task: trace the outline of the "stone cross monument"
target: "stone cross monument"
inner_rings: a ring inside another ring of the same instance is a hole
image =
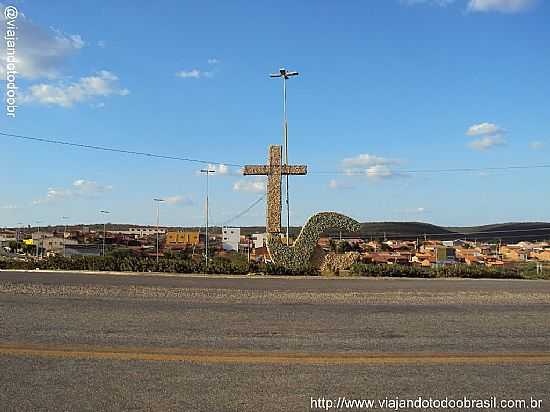
[[[244,175],[268,175],[267,192],[267,204],[266,231],[271,234],[277,234],[281,233],[281,178],[284,175],[307,175],[307,166],[303,165],[292,166],[290,165],[286,166],[282,164],[282,145],[269,145],[269,165],[249,165],[244,167],[243,172]]]
[[[307,175],[307,166],[303,165],[295,166],[283,165],[281,157],[282,145],[269,145],[269,165],[249,165],[244,167],[243,175],[268,175],[266,230],[268,232],[267,245],[271,260],[275,264],[297,272],[307,270],[320,235],[330,229],[337,229],[348,232],[358,231],[360,227],[359,223],[353,219],[335,212],[322,212],[314,215],[308,219],[292,246],[284,245],[281,241],[281,176],[286,175]]]

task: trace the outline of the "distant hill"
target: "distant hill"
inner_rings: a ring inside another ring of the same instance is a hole
[[[414,238],[426,235],[449,236],[455,236],[452,232],[442,227],[431,224],[419,222],[373,222],[371,223],[362,223],[360,232],[362,237],[379,237],[384,235],[388,238],[401,238],[405,237]]]
[[[423,238],[443,240],[465,239],[472,240],[499,240],[509,243],[525,240],[543,240],[550,239],[550,223],[544,222],[503,223],[478,226],[456,227],[444,227],[422,222],[369,222],[362,223],[359,233],[342,233],[342,238],[357,237],[368,239],[393,239],[413,240],[417,238]],[[265,226],[250,226],[241,228],[241,233],[245,235],[265,232]],[[144,227],[140,225],[107,223],[107,230],[126,230],[131,227]],[[88,227],[92,230],[103,231],[103,224],[92,224],[90,225],[67,225],[68,230]],[[204,227],[169,227],[168,230],[185,230],[204,231]],[[42,230],[49,231],[55,230],[62,231],[64,226],[58,225],[54,226],[42,227]],[[301,227],[290,227],[290,234],[295,237],[299,234]],[[217,234],[221,233],[221,227],[210,227],[210,233]],[[339,232],[335,231],[327,234],[336,237],[340,236]]]
[[[509,243],[524,240],[539,240],[550,239],[550,223],[544,222],[525,222],[521,223],[506,223],[467,227],[448,227],[444,229],[460,234],[470,239],[478,239],[483,240],[492,239],[505,241]]]

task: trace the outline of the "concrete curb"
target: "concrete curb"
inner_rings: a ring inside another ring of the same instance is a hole
[[[286,276],[264,275],[238,275],[216,274],[193,274],[177,273],[155,272],[122,272],[100,271],[55,270],[46,270],[0,269],[0,273],[5,272],[35,273],[48,274],[72,274],[96,276],[106,275],[111,276],[157,277],[176,278],[218,279],[282,279],[289,280],[293,279],[300,280],[343,280],[368,281],[372,282],[379,281],[386,281],[390,280],[398,282],[417,281],[421,280],[428,281],[469,281],[474,282],[482,280],[517,282],[550,281],[545,279],[510,279],[478,278],[480,279],[452,277],[454,278],[424,278],[402,277],[369,277],[355,276],[351,277],[329,276]]]

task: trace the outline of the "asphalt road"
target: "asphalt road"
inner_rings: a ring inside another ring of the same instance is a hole
[[[331,399],[335,404],[339,397],[379,400],[387,398],[488,398],[543,401],[540,410],[550,410],[550,281],[372,279],[283,279],[128,276],[0,272],[0,410],[17,411],[50,410],[306,411],[320,405],[319,398]]]

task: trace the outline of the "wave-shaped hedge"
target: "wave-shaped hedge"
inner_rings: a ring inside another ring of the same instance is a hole
[[[310,217],[302,229],[298,237],[292,246],[283,245],[280,236],[273,234],[269,234],[267,244],[273,263],[279,266],[285,267],[295,271],[300,271],[310,266],[310,261],[321,234],[330,230],[340,230],[346,232],[357,232],[360,228],[359,222],[347,216],[334,212],[321,212]]]

